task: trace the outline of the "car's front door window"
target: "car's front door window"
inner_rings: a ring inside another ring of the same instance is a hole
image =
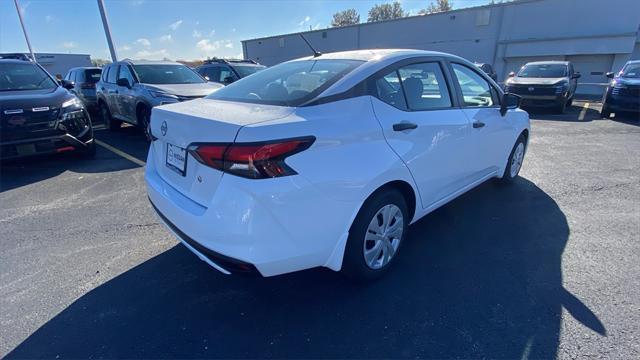
[[[480,75],[475,71],[464,65],[454,63],[452,65],[456,79],[461,89],[463,100],[463,105],[473,107],[488,107],[495,106],[497,103],[495,93],[492,89],[491,85]]]

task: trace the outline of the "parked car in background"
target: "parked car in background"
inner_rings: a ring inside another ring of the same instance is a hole
[[[574,70],[573,63],[566,61],[542,61],[540,62],[532,62],[525,64],[517,73],[511,72],[505,84],[505,91],[519,95],[522,99],[521,107],[553,107],[560,113],[564,112],[567,106],[571,106],[577,86],[577,80],[582,75]]]
[[[155,106],[179,102],[201,98],[212,93],[223,86],[219,84],[208,82],[193,70],[180,63],[164,61],[149,61],[123,60],[104,67],[101,77],[96,86],[97,99],[101,114],[108,128],[112,130],[119,129],[123,121],[142,128],[148,138],[148,128],[151,110]]]
[[[78,151],[89,157],[94,156],[96,151],[90,117],[82,102],[64,87],[71,88],[71,84],[65,80],[59,83],[38,64],[22,60],[0,60],[0,159],[9,159],[47,153],[57,153],[69,151]]]
[[[497,75],[492,66],[490,65],[492,64],[484,63],[473,63],[477,66],[487,74],[492,79],[497,82]]]
[[[267,68],[264,66],[259,64],[252,60],[224,59],[211,59],[209,60],[205,60],[204,64],[196,68],[197,72],[210,81],[227,85],[233,82]]]
[[[516,180],[524,158],[530,129],[528,113],[517,108],[520,97],[504,93],[489,77],[472,63],[450,54],[415,50],[389,50],[380,49],[331,53],[290,61],[271,67],[219,90],[205,98],[156,108],[152,113],[151,130],[153,137],[144,171],[149,199],[160,218],[191,251],[222,273],[253,272],[269,276],[315,267],[326,267],[363,281],[379,277],[390,267],[407,236],[408,225],[485,181],[495,177],[506,183]]]
[[[77,96],[84,104],[87,109],[93,110],[97,109],[96,84],[99,80],[101,75],[101,69],[97,67],[79,67],[70,69],[63,79],[70,83],[71,88],[69,90]]]
[[[615,74],[612,71],[606,74],[608,78],[612,79],[610,83],[607,87],[602,102],[603,104],[601,112],[602,117],[609,118],[612,113],[626,112],[631,113],[640,119],[640,60],[628,61],[619,73]]]

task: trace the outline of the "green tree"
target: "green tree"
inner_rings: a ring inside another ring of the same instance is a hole
[[[350,25],[354,25],[360,23],[360,16],[358,12],[353,8],[334,13],[331,23],[331,27],[338,27]]]
[[[378,4],[371,8],[368,13],[368,22],[373,22],[393,19],[405,17],[408,15],[402,8],[402,6],[399,1],[394,1],[396,2],[383,4]]]
[[[449,11],[453,9],[451,3],[447,0],[435,0],[435,2],[431,1],[428,7],[419,11],[420,15],[437,13]]]

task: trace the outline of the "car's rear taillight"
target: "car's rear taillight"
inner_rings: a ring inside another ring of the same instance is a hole
[[[310,147],[315,140],[314,136],[255,143],[201,143],[189,145],[188,151],[198,161],[213,168],[235,175],[253,179],[271,178],[298,174],[285,163],[285,159]]]

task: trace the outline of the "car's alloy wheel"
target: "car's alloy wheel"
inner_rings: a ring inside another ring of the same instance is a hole
[[[512,178],[515,178],[518,174],[521,168],[523,162],[524,156],[524,142],[519,142],[516,147],[512,156],[510,164],[510,174]]]
[[[365,202],[353,223],[350,230],[343,260],[342,272],[353,280],[364,281],[376,279],[385,273],[396,258],[403,240],[406,236],[409,217],[405,198],[397,189],[384,189],[375,193]]]
[[[505,170],[501,179],[500,178],[501,182],[507,184],[512,182],[518,175],[523,163],[526,150],[526,139],[524,135],[520,135],[515,144],[509,157]]]
[[[383,207],[375,214],[370,223],[365,234],[365,238],[363,244],[363,254],[367,265],[372,269],[379,269],[387,265],[395,254],[400,244],[404,230],[404,218],[401,210],[395,204],[390,204]]]

